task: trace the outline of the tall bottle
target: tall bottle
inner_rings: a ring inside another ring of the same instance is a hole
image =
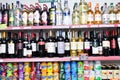
[[[62,25],[63,21],[63,11],[61,5],[61,0],[60,0],[57,2],[56,15],[56,25]]]
[[[117,22],[115,23],[120,23],[120,3],[118,3],[117,8],[116,18]]]
[[[71,24],[70,17],[70,10],[68,6],[68,0],[65,0],[64,4],[63,17],[63,25],[70,25]]]
[[[47,55],[49,57],[54,57],[55,53],[56,53],[55,50],[55,41],[52,35],[52,31],[50,29],[49,34],[49,36],[46,41],[46,45]]]
[[[23,41],[22,36],[22,32],[19,32],[18,34],[17,47],[17,57],[22,58],[23,56]]]
[[[68,32],[65,32],[65,41],[64,39],[65,45],[65,56],[70,56],[70,41],[68,37]]]
[[[78,35],[77,46],[77,50],[78,56],[79,56],[84,53],[83,44],[82,32],[80,31],[78,31]]]
[[[80,24],[80,18],[79,14],[78,5],[77,3],[74,3],[73,11],[72,16],[72,24],[74,25],[75,24],[76,25]]]
[[[23,44],[23,57],[27,57],[27,52],[28,40],[28,34],[26,33],[24,33],[24,37]]]
[[[8,53],[9,58],[14,58],[15,56],[16,44],[14,39],[13,34],[11,31],[8,35],[9,36],[8,43],[7,42],[8,48],[7,47],[8,51],[7,49]]]
[[[2,22],[2,3],[0,3],[0,25]]]
[[[34,26],[39,26],[40,24],[40,18],[41,14],[40,16],[41,11],[41,7],[37,2],[35,5],[35,9],[33,18],[33,22]],[[40,7],[40,8],[39,9],[39,7]]]
[[[75,31],[73,29],[72,33],[72,37],[70,43],[70,56],[77,56],[77,44],[75,36]]]
[[[110,3],[110,5],[109,16],[110,20],[109,21],[110,24],[114,24],[116,20],[116,15],[114,11],[114,8],[113,3]]]
[[[46,55],[45,52],[45,41],[43,37],[43,31],[41,30],[40,29],[39,38],[37,42],[38,50],[39,55],[37,56],[41,57],[44,57]]]
[[[2,33],[0,31],[0,44],[2,43]],[[0,47],[0,58],[2,57],[1,48],[2,50],[1,46],[1,44]]]
[[[86,2],[84,1],[86,0],[80,0],[79,6],[80,16],[80,24],[87,24],[87,16],[88,6]]]
[[[84,45],[83,43],[84,47],[84,53],[88,54],[89,56],[90,54],[90,41],[89,36],[88,38],[89,32],[87,30],[84,34]]]
[[[100,31],[98,35],[98,52],[101,57],[103,55],[103,51],[102,40],[103,37],[101,31]]]
[[[18,1],[16,1],[16,7],[14,11],[14,14],[15,18],[14,23],[15,26],[21,26],[21,11],[20,2]]]
[[[95,18],[94,23],[97,24],[101,24],[102,22],[102,16],[101,18],[102,15],[100,10],[99,9],[99,3],[97,3],[95,7],[95,16],[94,14]]]
[[[51,8],[49,10],[49,25],[56,25],[56,5],[55,7],[54,2],[51,2]]]
[[[2,36],[1,47],[1,54],[2,58],[6,58],[7,56],[7,43],[6,36],[6,32],[2,32]]]
[[[109,36],[109,32],[107,30],[103,32],[103,39],[102,43],[103,49],[103,55],[105,56],[109,56],[110,52],[110,45]]]
[[[48,25],[48,24],[49,20],[48,22],[49,19],[49,15],[48,8],[46,4],[43,4],[43,11],[41,13],[41,25]]]
[[[9,15],[9,26],[14,26],[14,6],[13,2],[10,6]]]
[[[96,31],[94,29],[93,34],[92,47],[92,55],[94,56],[98,56],[99,55],[98,48],[98,39]]]
[[[37,51],[37,47],[36,34],[34,33],[32,33],[32,38],[30,42],[31,42],[32,50],[32,57],[38,57],[39,53]]]
[[[91,8],[92,4],[93,3],[89,2],[88,5],[87,18],[87,24],[94,24],[94,14]]]
[[[64,57],[65,55],[65,47],[64,49],[65,46],[64,39],[62,35],[62,30],[59,30],[59,36],[57,38],[57,52],[59,57]]]
[[[30,7],[28,15],[28,26],[33,26],[33,19],[34,15],[33,17],[34,8],[32,4],[30,4]]]
[[[117,40],[118,50],[118,54],[120,57],[120,29],[118,29],[118,33]]]

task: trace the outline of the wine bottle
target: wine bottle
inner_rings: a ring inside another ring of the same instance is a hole
[[[0,31],[0,45],[2,42],[2,33]],[[0,47],[0,58],[2,57],[1,50],[2,52],[1,48],[1,44]]]
[[[62,30],[59,30],[59,36],[57,38],[57,52],[59,57],[64,57],[65,52],[64,47],[65,43],[64,45],[64,39],[62,35]]]
[[[2,3],[0,3],[0,24],[2,24]]]
[[[102,40],[103,37],[101,32],[99,32],[98,37],[98,52],[101,57],[103,55],[103,51]]]
[[[28,40],[28,34],[26,33],[24,34],[23,47],[23,57],[27,57],[27,52]]]

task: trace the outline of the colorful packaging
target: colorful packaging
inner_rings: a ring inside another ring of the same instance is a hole
[[[78,80],[77,75],[77,73],[76,72],[72,72],[71,77],[72,75],[72,79],[70,80]]]
[[[76,73],[77,71],[77,62],[73,61],[72,63],[71,61],[71,71],[72,73]]]
[[[31,80],[30,77],[31,74],[29,72],[25,72],[24,75],[24,80]]]
[[[40,80],[41,74],[40,69],[41,71],[40,64],[38,61],[36,64],[36,72],[35,70],[36,78],[35,76],[36,79],[34,80]]]
[[[59,64],[60,71],[59,69],[60,72],[64,72],[64,64],[65,63],[61,62]]]
[[[64,65],[64,69],[66,73],[69,73],[70,71],[70,62],[65,62]]]
[[[47,66],[46,62],[42,62],[41,65],[41,72],[45,72],[43,73],[47,72]]]
[[[90,73],[89,80],[95,80],[95,71],[91,70],[90,69]]]
[[[18,71],[19,75],[19,80],[24,80],[24,64],[23,63],[19,63],[18,67],[19,71],[18,69],[19,73]]]
[[[54,62],[53,65],[53,72],[59,72],[59,63],[58,62]]]
[[[18,80],[18,64],[17,63],[13,63],[13,80]]]
[[[53,66],[52,62],[48,62],[47,65],[47,71],[48,73],[52,73],[53,71]]]
[[[44,72],[42,74],[42,78],[41,76],[42,80],[47,80],[47,74],[48,73]]]
[[[60,74],[60,80],[65,80],[65,73],[61,71]]]
[[[24,65],[24,72],[30,73],[31,71],[30,63],[29,62],[25,62]]]
[[[65,73],[65,80],[72,80],[71,77],[71,73],[69,72],[67,73]]]
[[[84,70],[89,70],[89,61],[84,61]]]
[[[78,73],[78,80],[84,80],[84,70],[79,70]]]
[[[78,71],[81,70],[79,71],[84,70],[84,67],[83,62],[79,61],[81,62],[78,62]]]
[[[12,80],[13,74],[13,67],[12,63],[7,63],[6,68],[6,76],[8,80]]]
[[[84,70],[84,80],[89,80],[90,71],[88,70]]]
[[[30,75],[31,80],[35,80],[35,75],[36,77],[35,71],[36,73],[35,63],[33,61],[32,63]]]
[[[101,70],[101,62],[99,61],[95,61],[94,68],[94,70]]]
[[[54,80],[59,80],[59,73],[58,72],[54,72],[53,79]]]
[[[2,63],[1,66],[2,72],[1,77],[2,79],[0,80],[6,80],[6,63]]]
[[[53,73],[47,73],[47,80],[53,80]]]
[[[102,80],[101,77],[102,79],[101,74],[102,76],[101,71],[102,70],[96,70],[95,73],[95,80]]]

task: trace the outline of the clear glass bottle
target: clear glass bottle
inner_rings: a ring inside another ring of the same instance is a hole
[[[117,22],[115,22],[119,24],[120,22],[120,3],[118,3],[117,7],[117,11],[116,16]]]
[[[80,0],[79,6],[80,18],[80,24],[87,24],[87,16],[88,6],[86,2],[84,1],[86,0]]]
[[[34,10],[32,6],[34,5],[30,4],[30,6],[28,16],[28,26],[33,26],[33,18],[34,16],[33,17],[34,13],[33,15]]]
[[[73,11],[72,16],[72,24],[75,25],[81,24],[80,23],[80,19],[79,15],[78,4],[76,3],[74,3]]]
[[[10,6],[9,15],[9,26],[14,26],[14,6],[13,2]]]

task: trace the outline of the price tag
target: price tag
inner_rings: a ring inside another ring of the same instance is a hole
[[[80,55],[80,60],[88,60],[88,54],[84,54],[86,53]]]
[[[15,29],[20,29],[20,27],[12,27],[13,31]]]
[[[0,62],[3,62],[3,59],[0,59]]]
[[[79,60],[79,57],[71,57],[71,60],[74,61]]]
[[[31,29],[30,25],[29,27],[24,27],[24,29]]]

